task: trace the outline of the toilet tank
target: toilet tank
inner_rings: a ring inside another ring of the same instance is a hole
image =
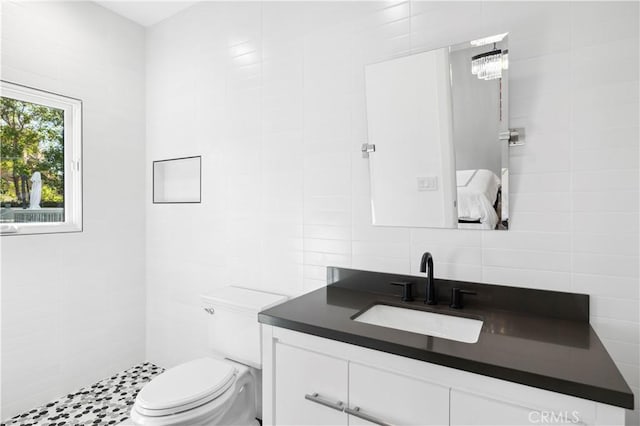
[[[287,296],[230,286],[221,288],[201,297],[204,310],[208,314],[208,346],[215,353],[229,359],[260,369],[261,365],[261,329],[257,317],[258,312],[278,304],[286,300]]]

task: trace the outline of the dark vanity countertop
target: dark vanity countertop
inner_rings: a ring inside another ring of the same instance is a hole
[[[397,295],[359,289],[347,288],[340,281],[296,298],[259,313],[259,322],[402,356],[518,383],[629,409],[633,408],[633,394],[588,321],[556,315],[501,309],[480,304],[472,305],[472,296],[463,310],[450,309],[446,299],[436,306],[424,305],[419,294],[415,302],[401,302]],[[353,317],[375,304],[379,303],[475,318],[482,317],[484,322],[478,341],[474,343],[465,343],[352,321]],[[483,289],[487,293],[500,286],[477,284],[479,295]],[[436,280],[436,285],[447,286],[452,281]],[[586,318],[588,318],[588,296],[578,295],[586,299]],[[471,283],[460,283],[464,287],[470,288]],[[561,297],[570,293],[557,293]]]

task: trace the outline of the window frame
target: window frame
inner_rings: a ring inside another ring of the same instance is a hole
[[[0,236],[7,236],[78,232],[83,231],[83,203],[82,199],[83,191],[83,184],[82,143],[83,135],[82,112],[83,107],[82,100],[6,81],[0,79],[0,96],[64,110],[64,222],[25,222],[0,224]]]

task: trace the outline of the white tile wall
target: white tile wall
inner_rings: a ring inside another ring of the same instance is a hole
[[[638,304],[638,142],[638,2],[463,2],[439,3],[415,2],[245,3],[201,3],[147,31],[147,165],[151,160],[186,155],[203,154],[203,204],[187,206],[147,205],[147,289],[149,301],[147,336],[148,357],[166,367],[205,352],[197,293],[232,283],[295,295],[324,285],[324,269],[328,264],[417,274],[420,254],[427,249],[434,253],[437,276],[520,286],[590,293],[592,297],[592,322],[637,395],[640,322]],[[370,222],[367,162],[359,157],[359,145],[367,140],[363,65],[401,53],[431,48],[510,30],[512,126],[527,128],[527,146],[512,149],[512,231],[492,232],[371,227]],[[629,415],[629,424],[638,424],[637,412]]]
[[[25,2],[3,1],[1,5],[1,79],[83,99],[84,112],[84,233],[1,237],[1,378],[2,394],[0,420],[58,397],[144,360],[145,306],[144,264],[144,150],[144,30],[90,2]]]

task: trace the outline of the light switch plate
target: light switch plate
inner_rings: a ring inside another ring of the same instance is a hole
[[[417,177],[417,191],[438,191],[438,181],[437,176],[427,176],[425,177]]]

